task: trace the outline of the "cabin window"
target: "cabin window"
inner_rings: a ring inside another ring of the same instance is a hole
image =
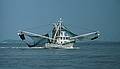
[[[60,37],[61,39],[62,41],[62,37]]]
[[[66,39],[69,39],[69,37],[66,37]]]

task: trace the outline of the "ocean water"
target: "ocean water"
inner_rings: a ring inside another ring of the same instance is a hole
[[[75,46],[80,48],[70,49],[51,49],[33,48],[28,48],[26,45],[17,43],[0,43],[0,69],[120,69],[120,42],[90,42],[86,43],[77,43]]]

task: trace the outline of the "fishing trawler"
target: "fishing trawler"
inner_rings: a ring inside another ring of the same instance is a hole
[[[100,34],[99,34],[98,30],[97,32],[93,32],[85,34],[79,35],[75,34],[69,30],[66,26],[63,25],[63,21],[61,17],[57,22],[58,23],[53,24],[53,26],[51,38],[49,34],[42,35],[29,32],[25,31],[20,31],[18,34],[22,40],[23,41],[29,46],[27,47],[37,47],[52,48],[73,48],[75,43],[77,42],[75,41],[81,40],[79,41],[88,40],[93,40],[98,38]],[[31,43],[28,42],[26,37],[29,37],[34,41]]]

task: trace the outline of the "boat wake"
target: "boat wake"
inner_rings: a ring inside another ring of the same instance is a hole
[[[0,47],[2,49],[56,49],[54,48],[50,48],[40,47]],[[63,49],[80,49],[80,47],[76,47],[70,48],[66,47],[68,48],[62,48]],[[56,48],[57,49],[62,49],[60,48]]]

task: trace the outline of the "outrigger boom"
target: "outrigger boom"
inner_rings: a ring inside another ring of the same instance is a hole
[[[86,33],[88,34],[77,35],[67,29],[63,24],[62,18],[61,18],[56,22],[58,23],[54,24],[52,32],[52,36],[50,37],[49,38],[49,34],[42,35],[29,32],[25,31],[20,31],[18,34],[23,41],[30,47],[41,47],[41,46],[45,48],[73,48],[74,45],[77,40],[83,41],[84,40],[93,40],[98,38],[100,34],[99,34],[98,30],[97,32]],[[26,37],[30,37],[33,41],[33,44],[31,44],[27,41]]]

